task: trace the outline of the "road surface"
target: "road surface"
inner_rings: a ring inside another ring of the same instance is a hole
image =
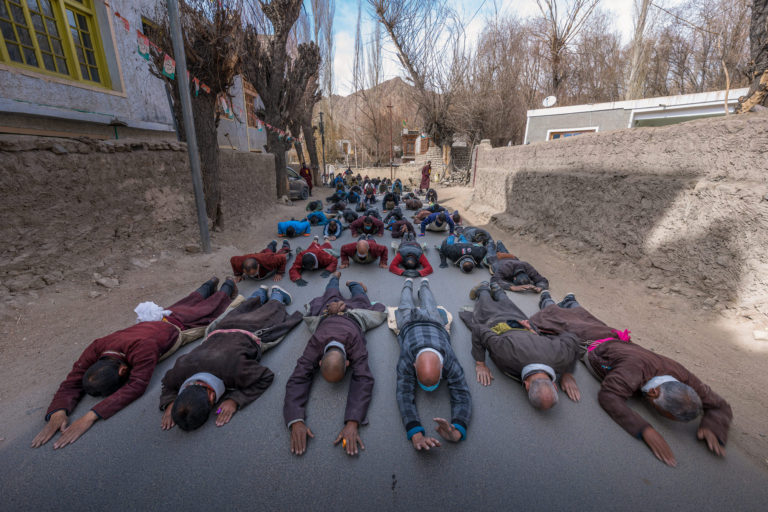
[[[603,412],[596,400],[598,384],[579,363],[575,376],[582,391],[581,403],[570,402],[563,393],[559,405],[549,412],[537,412],[528,403],[520,384],[502,375],[488,358],[496,380],[487,389],[476,383],[468,330],[456,315],[461,307],[469,304],[468,289],[489,274],[483,269],[466,276],[454,267],[441,270],[434,245],[442,239],[436,234],[427,234],[428,257],[437,272],[429,277],[435,297],[453,314],[452,343],[467,376],[473,399],[473,415],[466,441],[417,453],[405,436],[395,398],[396,339],[385,323],[367,334],[370,366],[376,380],[367,426],[360,428],[366,450],[353,459],[332,443],[341,429],[349,380],[331,386],[317,375],[309,400],[307,423],[315,435],[303,457],[292,456],[282,414],[285,385],[309,335],[303,322],[277,347],[266,353],[262,362],[276,374],[273,385],[262,397],[236,414],[229,424],[218,429],[212,420],[195,432],[161,431],[158,404],[161,379],[178,355],[159,365],[145,395],[113,418],[99,423],[73,445],[54,453],[51,442],[36,451],[29,448],[48,403],[45,399],[14,421],[18,428],[0,446],[0,511],[91,510],[435,510],[587,510],[764,511],[768,505],[768,472],[731,443],[726,459],[715,458],[696,437],[697,422],[681,424],[662,419],[638,402],[633,404],[666,438],[678,459],[678,468],[670,468],[655,459],[644,443],[628,435]],[[364,280],[372,300],[396,305],[403,279],[373,265],[351,265],[340,280]],[[417,401],[428,435],[436,435],[431,417],[451,417],[446,385],[435,393],[418,392]],[[301,289],[283,280],[295,299],[291,311],[321,294],[327,281],[317,273],[308,278],[310,285]],[[509,294],[528,315],[536,311],[536,295]],[[87,396],[74,413],[80,417],[96,400]],[[240,290],[246,296],[256,288],[256,283],[241,283]],[[551,283],[556,300],[569,292]],[[334,247],[353,240],[347,230]],[[306,247],[310,238],[292,239],[292,243]],[[391,244],[388,232],[381,241]]]

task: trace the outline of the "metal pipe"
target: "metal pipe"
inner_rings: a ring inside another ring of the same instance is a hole
[[[319,111],[320,121],[319,125],[321,136],[322,159],[323,165],[323,176],[327,176],[327,171],[325,159],[325,145],[324,128],[323,117],[324,113]]]
[[[186,74],[186,59],[181,30],[179,11],[177,0],[167,0],[167,5],[173,50],[176,61],[176,76],[178,83],[183,122],[187,142],[198,221],[202,248],[205,253],[211,253],[211,246],[201,172],[200,162],[193,119],[192,109],[189,85],[189,80]]]

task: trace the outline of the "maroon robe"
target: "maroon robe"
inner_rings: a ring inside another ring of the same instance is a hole
[[[205,300],[199,292],[194,292],[169,308],[173,313],[163,321],[142,322],[94,341],[84,351],[74,365],[72,370],[61,384],[47,410],[46,421],[50,418],[51,414],[59,410],[65,410],[69,417],[83,395],[82,380],[84,373],[107,351],[124,355],[124,360],[130,369],[128,381],[115,392],[102,400],[91,409],[102,419],[107,419],[138,398],[144,393],[160,357],[174,345],[181,330],[206,325],[221,314],[232,301],[226,292],[218,291]]]

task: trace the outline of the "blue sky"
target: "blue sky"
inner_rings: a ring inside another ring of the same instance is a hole
[[[335,48],[334,73],[334,93],[345,95],[351,92],[354,45],[358,0],[336,0],[336,10],[334,22]],[[451,0],[454,8],[462,15],[462,19],[471,21],[466,29],[468,39],[472,44],[476,41],[483,28],[486,18],[515,14],[521,18],[539,15],[539,10],[535,0],[469,0]],[[622,34],[627,42],[632,32],[632,15],[634,0],[602,0],[600,8],[611,13],[615,21],[615,26]],[[385,37],[384,60],[384,80],[403,75],[391,47]],[[368,13],[367,1],[361,0],[363,5],[362,28],[362,37],[364,44],[371,38],[373,23]],[[660,0],[659,4],[667,7],[679,4],[683,0]],[[308,0],[305,6],[310,10]]]

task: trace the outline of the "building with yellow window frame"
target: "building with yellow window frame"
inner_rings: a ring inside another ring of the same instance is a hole
[[[87,136],[97,138],[152,138],[173,139],[177,137],[171,112],[170,99],[163,82],[150,73],[150,64],[137,53],[137,30],[143,32],[158,11],[165,8],[165,0],[55,0],[0,0],[0,133],[60,136]],[[266,130],[259,129],[253,110],[262,106],[256,92],[238,76],[231,91],[231,105],[237,116],[230,119],[222,116],[219,129],[220,147],[243,151],[262,152],[266,143]],[[127,32],[116,12],[130,24]]]

